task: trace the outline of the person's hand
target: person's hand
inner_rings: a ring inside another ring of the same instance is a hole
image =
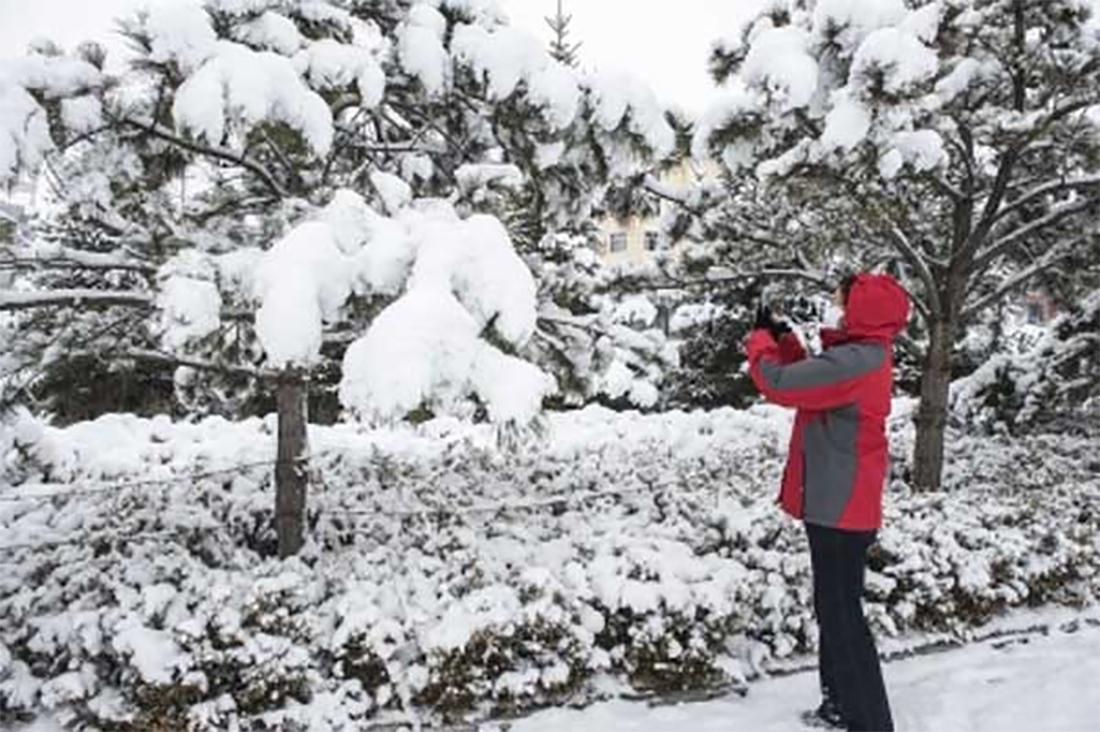
[[[777,342],[784,334],[792,332],[790,325],[785,321],[777,317],[770,307],[762,305],[757,309],[756,319],[754,323],[753,329],[763,329],[768,330]]]

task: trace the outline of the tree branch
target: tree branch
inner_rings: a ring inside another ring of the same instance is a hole
[[[112,254],[90,252],[64,247],[48,247],[35,249],[25,252],[18,252],[5,248],[0,250],[0,268],[31,269],[43,268],[48,269],[123,270],[140,272],[149,275],[155,274],[157,270],[156,266],[127,257],[122,257]]]
[[[967,263],[987,237],[995,221],[994,217],[999,209],[1012,177],[1018,155],[1018,149],[1012,148],[1005,152],[998,169],[992,189],[987,199],[978,223],[970,233],[960,250],[951,252],[951,258],[954,263]]]
[[[0,311],[10,311],[51,306],[71,306],[80,305],[133,307],[143,309],[150,309],[154,307],[153,295],[144,292],[79,289],[69,289],[38,292],[26,292],[7,290],[0,290]]]
[[[164,127],[154,123],[144,123],[131,118],[123,118],[123,122],[185,150],[216,159],[235,164],[248,170],[254,174],[280,199],[288,197],[287,192],[278,182],[270,171],[256,161],[236,152],[187,140]]]
[[[928,177],[934,187],[944,195],[950,198],[956,203],[960,203],[966,200],[966,194],[960,189],[954,186],[942,176],[936,175],[932,175]]]
[[[928,294],[927,308],[923,314],[926,316],[931,315],[938,317],[942,312],[942,306],[936,281],[926,261],[914,247],[905,234],[896,224],[891,223],[889,227],[897,249],[901,252],[906,261],[910,263],[916,270]],[[916,303],[921,302],[911,295],[911,299]]]
[[[906,287],[904,282],[898,281],[897,285],[905,291],[914,307],[926,323],[932,320],[932,312],[928,304],[909,288]]]
[[[644,190],[662,200],[675,204],[707,226],[718,229],[728,236],[733,239],[739,239],[775,247],[783,248],[780,242],[759,232],[750,233],[736,229],[727,225],[717,225],[706,221],[705,212],[676,195],[652,176],[646,176],[643,185]]]
[[[968,198],[972,197],[975,187],[975,169],[973,135],[968,124],[964,121],[955,120],[959,135],[959,142],[947,137],[949,143],[957,147],[966,169],[965,192]]]
[[[643,292],[667,290],[680,290],[693,287],[717,285],[756,279],[796,279],[810,282],[825,290],[831,291],[835,284],[822,275],[804,270],[784,269],[764,269],[755,271],[737,272],[729,272],[697,278],[673,280],[669,279],[660,281],[654,280],[631,282],[632,283],[614,282],[600,289],[601,292]]]
[[[974,260],[972,271],[980,271],[986,267],[1013,245],[1020,240],[1036,233],[1068,217],[1088,209],[1098,204],[1096,199],[1085,199],[1075,203],[1062,206],[1040,218],[1030,222],[995,241],[988,248],[977,255]]]
[[[547,323],[574,328],[590,333],[595,336],[608,335],[606,331],[593,324],[584,322],[576,316],[570,315],[552,315],[540,313],[537,318],[539,322]],[[544,333],[542,333],[543,337],[549,337]]]
[[[295,166],[286,153],[264,129],[262,133],[264,141],[272,151],[279,163],[296,184],[300,186],[301,182],[301,178]]]
[[[995,303],[1012,291],[1024,285],[1038,275],[1048,270],[1062,260],[1074,254],[1074,248],[1077,243],[1084,241],[1086,237],[1078,237],[1061,247],[1054,248],[1030,266],[1005,280],[997,289],[983,296],[963,309],[961,317],[966,320],[979,313],[986,308]]]
[[[995,221],[1001,219],[1017,210],[1023,205],[1049,194],[1094,186],[1100,187],[1100,175],[1093,175],[1069,180],[1061,180],[1051,181],[1033,188],[1010,201],[994,217]]]
[[[132,349],[109,353],[116,358],[125,358],[163,364],[171,366],[183,366],[198,370],[259,379],[277,379],[282,372],[276,370],[266,369],[250,366],[220,364],[213,362],[190,358],[153,350],[141,349]]]

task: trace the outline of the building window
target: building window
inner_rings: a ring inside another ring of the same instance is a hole
[[[647,251],[655,251],[659,248],[661,240],[660,232],[648,231],[645,234],[645,246]]]
[[[1042,304],[1036,301],[1032,301],[1027,304],[1027,320],[1029,324],[1042,324],[1044,321]]]
[[[613,233],[610,237],[610,252],[621,252],[627,250],[627,235],[624,233]]]

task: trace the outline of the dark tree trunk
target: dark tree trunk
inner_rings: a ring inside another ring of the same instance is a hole
[[[300,374],[294,371],[287,371],[280,377],[277,388],[278,440],[277,444],[275,521],[280,559],[298,554],[304,543],[305,512],[308,482],[308,470],[304,461],[308,453],[307,430],[307,391],[305,383]]]
[[[913,482],[916,489],[933,491],[941,488],[944,459],[945,435],[948,412],[949,388],[951,383],[952,353],[958,324],[952,319],[938,319],[929,321],[929,345],[921,381],[921,397],[917,424]]]

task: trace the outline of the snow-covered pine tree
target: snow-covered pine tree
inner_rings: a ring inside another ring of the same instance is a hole
[[[594,219],[547,233],[539,241],[537,254],[528,260],[540,285],[540,327],[535,342],[539,362],[556,374],[560,392],[554,404],[570,408],[594,401],[616,408],[650,410],[659,407],[661,391],[670,370],[678,366],[678,354],[663,323],[662,301],[668,298],[651,290],[652,283],[666,278],[662,261],[611,265],[604,262],[599,254],[609,245],[608,234],[600,230],[595,221],[656,215],[652,197],[638,195],[647,175],[642,174],[605,188]]]
[[[156,325],[154,349],[128,339],[97,352],[104,358],[149,360],[172,366],[183,387],[210,376],[256,378],[276,399],[280,418],[276,518],[281,555],[295,553],[304,539],[306,394],[311,380],[336,367],[340,402],[350,414],[397,418],[418,409],[485,415],[497,423],[528,423],[554,388],[553,380],[522,357],[536,326],[537,288],[497,217],[479,212],[493,207],[493,192],[520,186],[529,176],[540,179],[547,219],[583,220],[606,183],[632,177],[673,146],[673,135],[652,92],[633,80],[577,73],[549,57],[529,35],[505,25],[494,3],[459,0],[411,4],[390,0],[368,3],[209,0],[202,5],[158,5],[123,25],[136,55],[120,74],[79,55],[33,52],[0,72],[0,175],[39,169],[45,160],[77,166],[61,197],[67,220],[99,233],[95,258],[82,249],[49,249],[51,259],[83,269],[139,272],[139,282],[97,279],[94,287],[51,287],[27,279],[0,293],[0,311],[137,311]],[[40,241],[11,255],[42,261]]]
[[[551,56],[556,60],[572,68],[576,68],[579,64],[578,53],[584,42],[573,42],[570,38],[570,26],[572,22],[572,15],[565,13],[563,6],[563,0],[558,0],[556,14],[545,19],[554,35],[550,47]]]
[[[969,321],[1013,291],[1095,249],[1098,232],[1090,224],[1100,212],[1100,28],[1090,3],[1079,0],[1031,3],[1020,0],[954,0],[947,2],[888,0],[777,0],[715,53],[712,68],[727,88],[725,99],[708,112],[697,133],[697,150],[718,156],[728,170],[731,193],[727,201],[701,212],[743,269],[738,253],[755,252],[753,266],[821,272],[825,252],[863,267],[883,267],[899,273],[910,290],[927,335],[916,452],[916,484],[929,488],[940,486],[952,349]]]

